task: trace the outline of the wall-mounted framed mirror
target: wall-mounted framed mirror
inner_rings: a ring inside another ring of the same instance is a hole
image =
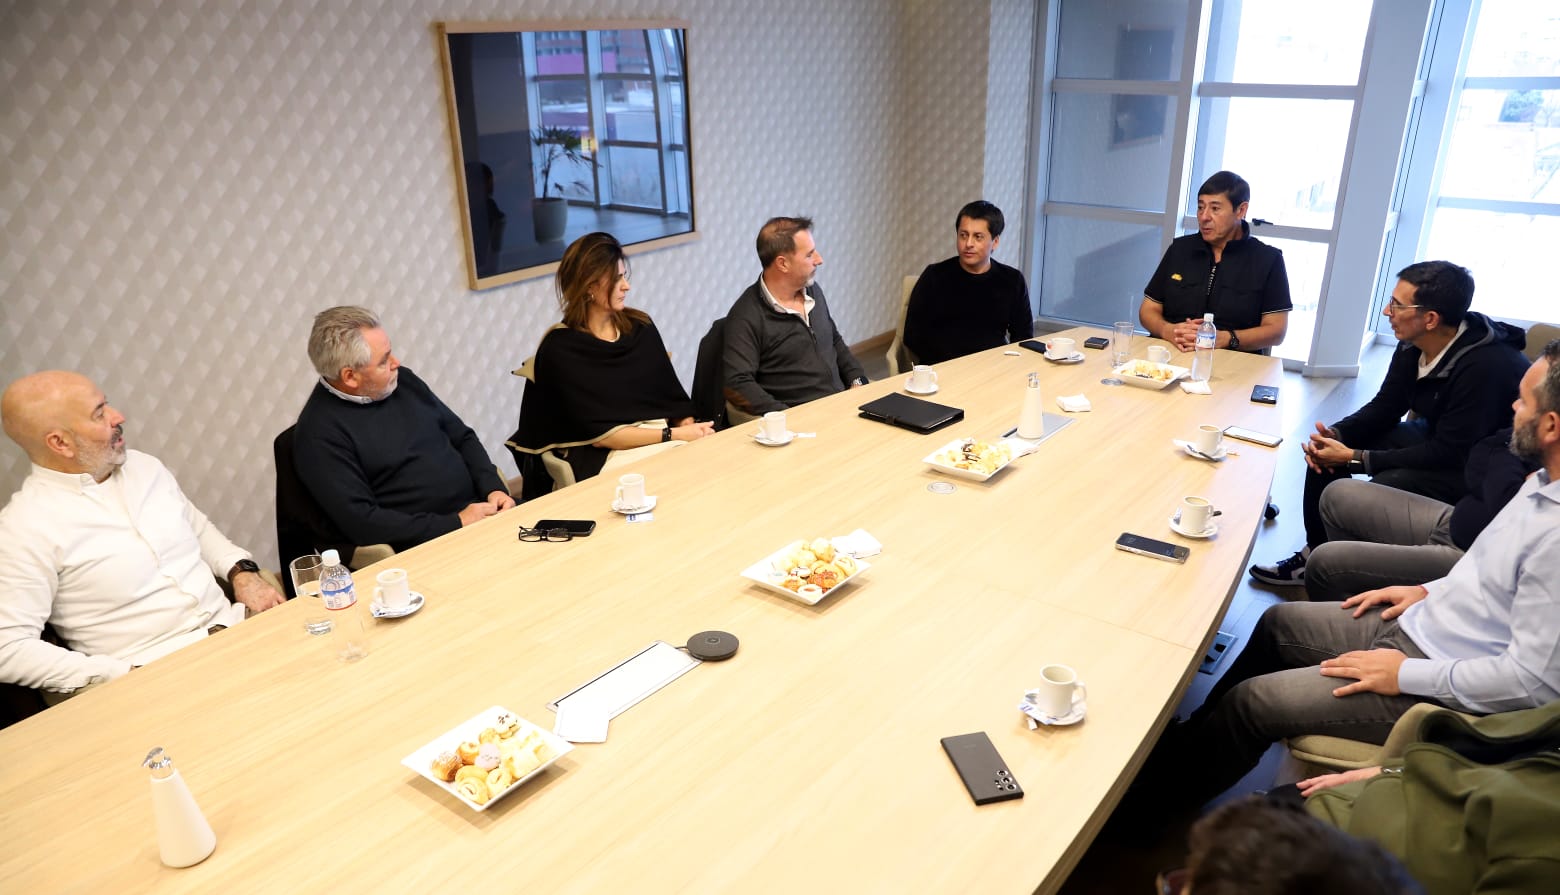
[[[696,239],[687,85],[686,23],[673,20],[635,21],[516,23],[442,23],[438,25],[470,287],[481,290],[555,272],[566,245],[582,234],[602,230],[613,233],[631,254]]]

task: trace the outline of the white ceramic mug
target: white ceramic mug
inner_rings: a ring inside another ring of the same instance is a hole
[[[1199,534],[1206,531],[1210,526],[1215,509],[1211,503],[1205,498],[1196,496],[1187,496],[1181,501],[1179,515],[1179,526],[1183,531]]]
[[[787,426],[786,413],[782,411],[772,411],[763,414],[761,431],[765,439],[776,442],[784,440],[788,431]]]
[[[1194,449],[1205,456],[1216,456],[1221,448],[1223,432],[1221,427],[1207,424],[1203,424],[1198,427],[1192,442]]]
[[[914,389],[925,392],[931,390],[938,382],[938,374],[931,366],[918,364],[913,367],[911,375],[911,384]]]
[[[1076,341],[1070,338],[1058,337],[1046,341],[1047,355],[1055,359],[1068,359],[1075,353]]]
[[[1147,359],[1155,363],[1168,364],[1171,359],[1171,353],[1169,348],[1161,345],[1154,345],[1147,348]]]
[[[620,507],[629,508],[643,507],[646,502],[646,491],[644,475],[631,473],[621,476],[615,491],[616,502]]]
[[[1075,694],[1086,700],[1086,688],[1072,667],[1060,664],[1051,664],[1042,669],[1042,682],[1040,686],[1025,693],[1025,699],[1033,703],[1040,713],[1055,719],[1064,718],[1072,713]]]
[[[375,599],[386,609],[398,609],[407,607],[412,600],[407,571],[397,568],[384,570],[376,575]]]

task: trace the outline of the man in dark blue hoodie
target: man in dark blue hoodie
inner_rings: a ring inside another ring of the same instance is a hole
[[[1378,394],[1356,412],[1331,426],[1316,422],[1317,431],[1303,447],[1308,470],[1305,478],[1303,506],[1307,545],[1290,557],[1270,565],[1253,565],[1249,570],[1254,579],[1273,585],[1304,585],[1304,567],[1312,549],[1328,540],[1319,507],[1322,492],[1331,482],[1357,474],[1370,475],[1372,481],[1455,504],[1465,490],[1463,471],[1474,444],[1511,423],[1511,405],[1529,361],[1522,353],[1525,331],[1468,310],[1475,289],[1468,270],[1446,261],[1425,261],[1403,268],[1384,312],[1399,343]]]

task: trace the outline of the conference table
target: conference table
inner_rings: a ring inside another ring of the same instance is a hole
[[[1194,675],[1242,571],[1265,506],[1278,451],[1235,441],[1222,463],[1195,459],[1173,443],[1206,422],[1276,431],[1277,411],[1248,401],[1251,385],[1279,383],[1277,359],[1219,351],[1209,396],[1101,384],[1111,370],[1108,349],[1071,366],[997,349],[940,364],[937,402],[965,409],[963,421],[925,436],[858,417],[858,404],[906,386],[903,374],[792,409],[790,429],[815,435],[765,448],[751,422],[634,465],[658,500],[651,521],[631,521],[610,511],[616,477],[605,474],[507,511],[356,573],[365,602],[380,569],[403,567],[426,604],[416,615],[372,622],[372,654],[349,666],[304,631],[305,597],[269,611],[0,732],[6,767],[0,778],[0,890],[18,892],[392,892],[811,891],[1019,892],[1056,890],[1104,822]],[[581,745],[480,814],[398,762],[488,706],[501,705],[550,730],[549,702],[659,639],[677,645],[710,628],[734,633],[742,645],[730,661],[704,663],[615,718],[605,743]],[[1016,424],[1029,372],[1038,371],[1049,411],[1058,395],[1086,394],[1093,408],[985,483],[951,477],[921,459],[960,436],[994,440]],[[844,535],[860,527],[884,545],[869,569],[809,607],[740,578],[741,570],[796,539]],[[144,757],[153,745],[167,748],[219,838],[209,859],[183,870],[160,865]],[[940,745],[940,738],[984,730],[1026,793],[1018,800],[975,806]],[[1084,722],[1031,730],[1017,705],[1048,662],[1072,665],[1088,688]],[[1193,540],[1171,533],[1167,522],[1184,495],[1204,495],[1222,511],[1215,537]],[[544,518],[597,519],[594,535],[565,542],[520,542],[516,530]],[[1186,564],[1164,563],[1113,548],[1122,531],[1190,546]],[[1157,341],[1138,337],[1134,356]]]

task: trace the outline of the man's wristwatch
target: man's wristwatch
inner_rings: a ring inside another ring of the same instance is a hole
[[[242,559],[237,562],[230,571],[228,580],[231,584],[233,578],[238,574],[246,572],[260,574],[260,568],[257,563],[249,559]]]
[[[1235,330],[1232,329],[1228,331],[1229,333],[1229,339],[1226,347],[1230,350],[1240,350],[1241,343]]]
[[[661,443],[671,442],[673,435],[673,431],[670,425],[663,427],[661,439]]]
[[[1367,472],[1364,460],[1365,451],[1360,449],[1353,450],[1353,455],[1347,466],[1347,471],[1353,474],[1359,474]]]

